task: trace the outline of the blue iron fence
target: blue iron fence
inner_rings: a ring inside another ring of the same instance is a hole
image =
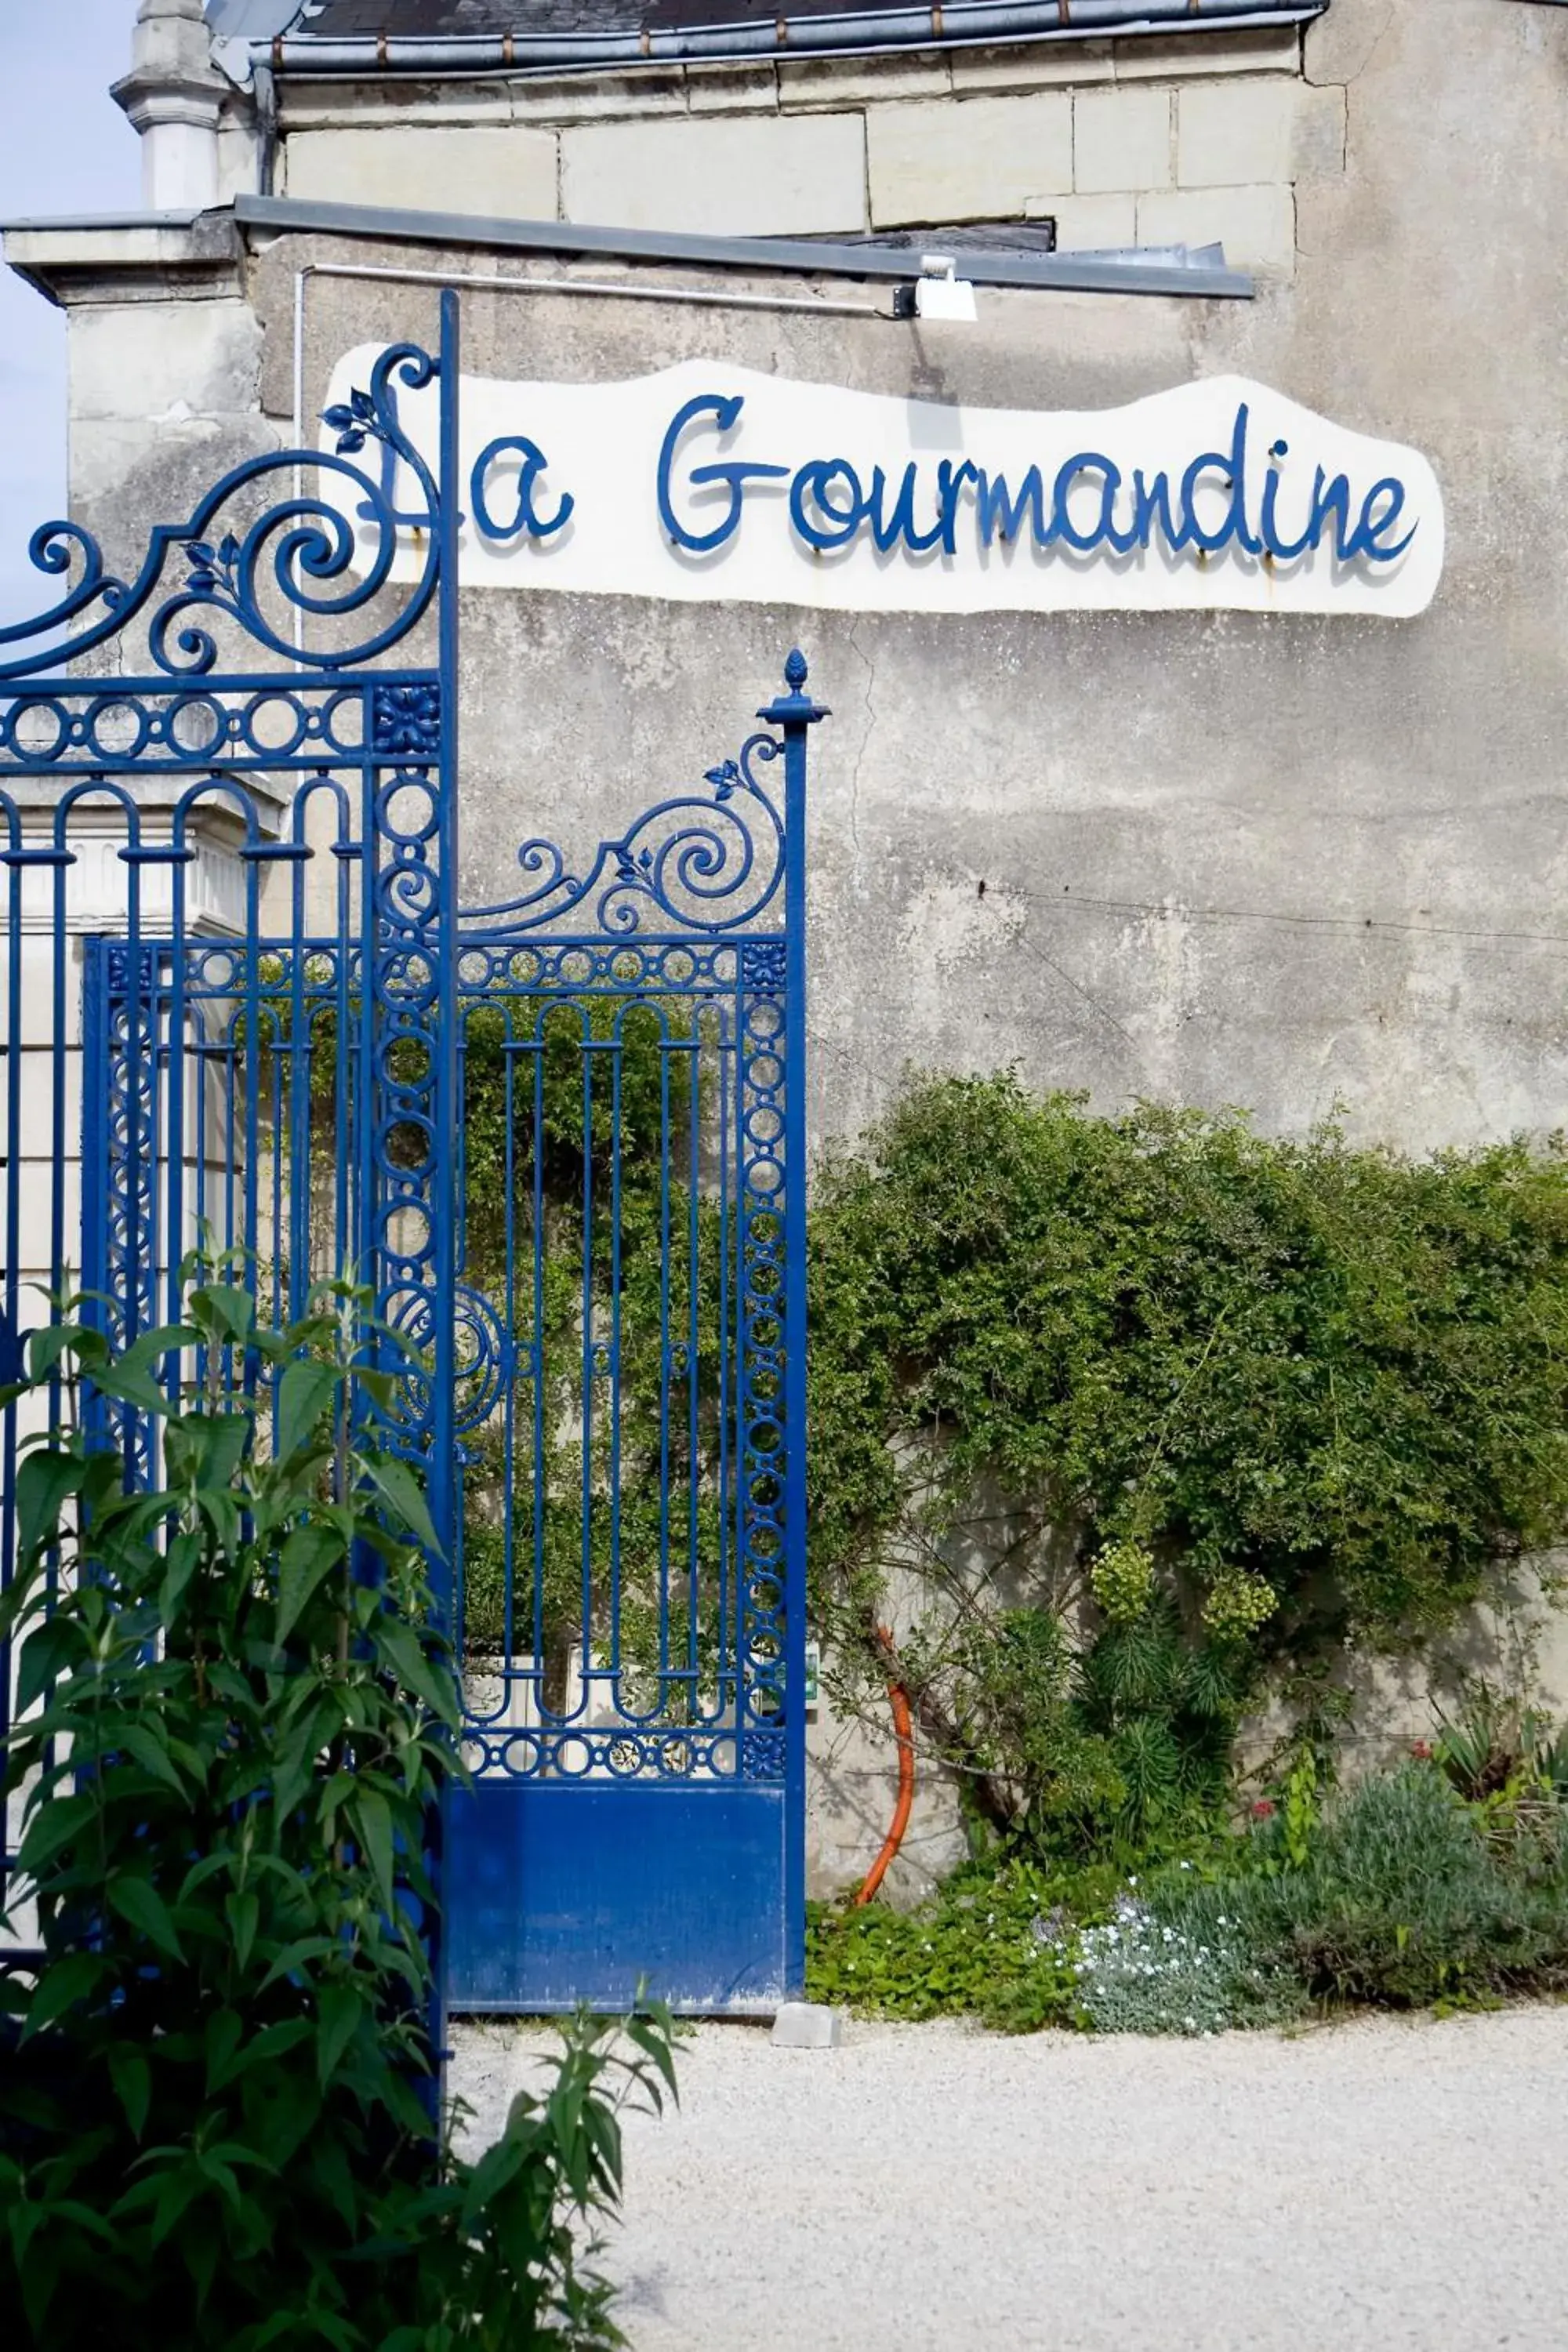
[[[351,405],[329,415],[338,448],[255,458],[218,483],[184,526],[160,528],[134,581],[113,579],[85,532],[58,523],[34,537],[33,561],[63,583],[50,612],[0,634],[0,865],[5,870],[3,1360],[79,1270],[120,1341],[177,1315],[181,1264],[198,1239],[234,1254],[268,1321],[289,1321],[319,1277],[352,1271],[413,1348],[393,1439],[424,1470],[464,1667],[472,1787],[445,1823],[448,1985],[457,2006],[516,2008],[625,1999],[641,1978],[688,2007],[763,2007],[800,1980],[804,1902],[804,794],[812,704],[800,656],[740,754],[654,806],[577,876],[560,849],[526,842],[517,898],[466,911],[457,906],[458,304],[444,297],[439,352],[392,348]],[[433,467],[397,421],[396,389],[440,389],[440,452]],[[0,1576],[15,1564],[10,1496],[23,1429],[14,1410],[0,1431]],[[151,1473],[151,1426],[115,1407],[132,1464]]]

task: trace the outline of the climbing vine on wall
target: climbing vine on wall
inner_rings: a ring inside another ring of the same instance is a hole
[[[1568,1160],[1521,1142],[1416,1160],[1351,1147],[1331,1126],[1298,1140],[1261,1138],[1243,1119],[1142,1107],[1118,1119],[1093,1117],[1077,1097],[1036,1098],[1006,1076],[918,1083],[859,1150],[832,1159],[820,1183],[812,1232],[811,1569],[815,1615],[834,1649],[841,1700],[874,1695],[884,1670],[871,1630],[890,1611],[928,1740],[956,1765],[990,1818],[1079,1848],[1175,1831],[1223,1801],[1238,1716],[1270,1679],[1303,1692],[1350,1646],[1398,1647],[1449,1625],[1508,1561],[1568,1533]]]

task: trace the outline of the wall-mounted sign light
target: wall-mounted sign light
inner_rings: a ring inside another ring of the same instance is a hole
[[[926,253],[920,259],[921,277],[913,282],[895,289],[893,310],[894,317],[960,322],[975,322],[977,312],[973,284],[957,278],[954,257]]]

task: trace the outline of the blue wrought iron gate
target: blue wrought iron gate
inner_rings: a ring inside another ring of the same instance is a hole
[[[392,1440],[421,1466],[444,1554],[435,1570],[461,1653],[470,1781],[441,1824],[447,1998],[459,2010],[626,2003],[640,1983],[689,2010],[765,2009],[801,1980],[804,1915],[804,799],[811,703],[798,654],[760,732],[691,788],[667,793],[579,869],[545,842],[524,843],[516,898],[468,910],[458,904],[458,311],[445,296],[438,353],[395,346],[332,425],[337,449],[255,458],[219,482],[185,525],[160,528],[135,580],[113,579],[86,533],[62,523],[36,534],[32,560],[64,583],[50,613],[0,634],[0,904],[5,913],[2,1354],[79,1270],[121,1341],[177,1316],[182,1263],[196,1243],[231,1254],[268,1323],[292,1320],[321,1277],[352,1273],[412,1350]],[[0,1436],[0,1575],[12,1573],[16,1412]],[[438,454],[428,459],[400,417],[421,394],[438,412]],[[121,1433],[148,1468],[152,1436],[128,1419]]]

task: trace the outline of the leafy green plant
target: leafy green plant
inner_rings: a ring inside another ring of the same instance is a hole
[[[1300,1871],[1307,1866],[1319,1818],[1318,1784],[1319,1777],[1316,1758],[1310,1744],[1300,1747],[1285,1780],[1280,1814],[1279,1832],[1285,1858],[1289,1866]]]
[[[1436,1740],[1423,1744],[1455,1790],[1469,1802],[1509,1801],[1535,1788],[1554,1794],[1568,1786],[1568,1777],[1563,1774],[1563,1740],[1554,1735],[1549,1718],[1540,1710],[1480,1681],[1466,1689],[1461,1703],[1451,1714],[1439,1710]]]
[[[952,1764],[995,1830],[1035,1837],[1048,1853],[1128,1853],[1222,1818],[1236,1723],[1268,1684],[1297,1690],[1321,1713],[1325,1674],[1348,1648],[1400,1648],[1451,1624],[1505,1564],[1568,1531],[1568,1160],[1522,1142],[1418,1160],[1350,1147],[1332,1127],[1299,1139],[1261,1138],[1243,1119],[1142,1107],[1117,1119],[1093,1117],[1075,1097],[1033,1098],[1007,1076],[917,1082],[878,1129],[825,1170],[811,1229],[811,1584],[827,1677],[841,1706],[877,1708],[886,1667],[873,1629],[900,1622],[899,1665],[929,1752]]]
[[[807,1990],[812,2000],[914,2022],[943,2015],[973,2015],[995,2030],[1021,2032],[1077,2020],[1075,1940],[1079,1925],[1109,1916],[1121,1880],[1113,1867],[1052,1874],[1016,1856],[997,1865],[972,1867],[947,1882],[933,1900],[914,1912],[898,1912],[886,1906],[812,1905],[808,1909]]]
[[[395,1392],[366,1363],[395,1343],[367,1326],[363,1297],[333,1285],[287,1330],[259,1328],[245,1289],[211,1279],[190,1291],[185,1323],[148,1333],[117,1360],[99,1331],[65,1320],[32,1336],[26,1385],[42,1395],[63,1370],[69,1416],[25,1454],[16,1477],[16,1577],[0,1609],[0,1639],[16,1645],[20,1716],[6,1747],[5,1788],[26,1819],[14,1898],[35,1903],[42,1962],[7,1977],[0,2086],[0,2297],[30,2344],[257,2352],[272,2344],[401,2352],[616,2343],[608,2289],[578,2241],[615,2205],[621,2175],[617,2098],[655,2096],[672,2081],[663,2021],[635,2019],[625,2057],[598,2026],[575,2027],[549,2095],[515,2102],[503,2138],[473,2167],[442,2147],[437,2126],[425,1932],[439,1903],[424,1853],[431,1805],[458,1768],[455,1682],[425,1570],[436,1542],[414,1471],[365,1439],[369,1404],[390,1414]],[[122,1427],[130,1415],[153,1433],[153,1484],[139,1492],[94,1414],[75,1412],[83,1384]]]
[[[456,1607],[462,1655],[478,1660],[514,1654],[536,1664],[546,1705],[571,1707],[565,1684],[573,1652],[613,1637],[633,1702],[678,1720],[693,1697],[689,1680],[659,1681],[659,1661],[715,1663],[721,1645],[716,1612],[727,1542],[716,1465],[734,1442],[721,1304],[733,1282],[726,1221],[699,1181],[703,1151],[711,1149],[710,1072],[719,1015],[692,997],[646,1001],[608,992],[567,1003],[532,994],[538,958],[519,948],[510,966],[519,994],[463,1000],[460,1055],[463,1177],[458,1251],[464,1282],[508,1328],[527,1338],[509,1391],[497,1388],[487,1417],[465,1437]],[[298,1008],[284,960],[271,960],[259,1008],[264,1098],[274,1102],[279,1151],[310,1150],[309,1121],[330,1134],[340,1072],[339,1009],[328,971],[304,972]],[[593,1372],[584,1373],[584,1309],[598,1332],[616,1332],[615,1470]],[[274,1082],[279,1051],[297,1052],[296,1026],[308,1041],[298,1085]],[[406,1038],[387,1048],[392,1075],[412,1074],[425,1048]],[[668,1572],[672,1527],[690,1544],[695,1574]],[[427,1148],[413,1125],[388,1139],[393,1162]],[[320,1235],[331,1243],[331,1186],[320,1197]],[[593,1599],[584,1622],[584,1553]]]
[[[1267,1867],[1239,1868],[1211,1881],[1166,1874],[1158,1884],[1153,1906],[1162,1925],[1211,1945],[1221,1933],[1219,1923],[1260,1963],[1289,1973],[1314,1997],[1406,2006],[1568,1983],[1568,1820],[1555,1805],[1524,1824],[1503,1844],[1491,1838],[1484,1809],[1465,1803],[1431,1763],[1413,1762],[1350,1789],[1324,1811],[1302,1863],[1280,1851],[1281,1827],[1278,1814],[1262,1821],[1254,1836]]]
[[[1239,1917],[1217,1909],[1200,1930],[1195,1924],[1173,1926],[1134,1892],[1119,1898],[1110,1921],[1084,1932],[1074,1970],[1082,2021],[1094,2031],[1205,2036],[1238,2025],[1282,2022],[1298,2014],[1305,2002],[1297,1980],[1262,1959]]]

